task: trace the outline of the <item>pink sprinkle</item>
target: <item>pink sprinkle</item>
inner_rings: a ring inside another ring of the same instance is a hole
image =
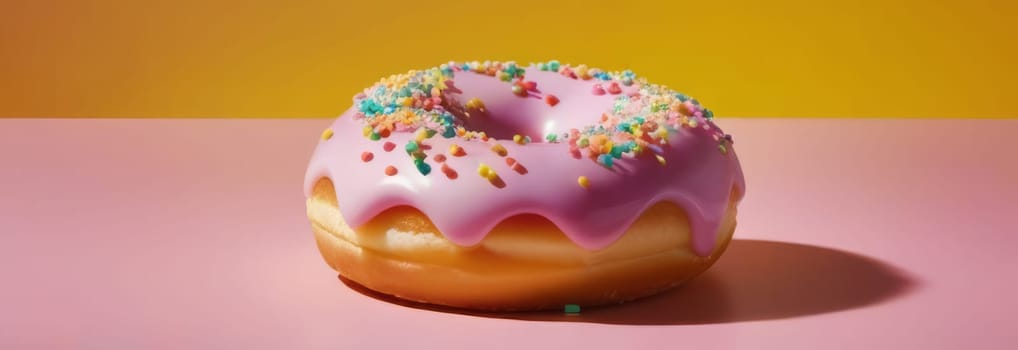
[[[553,106],[557,105],[560,101],[559,100],[556,96],[549,94],[545,96],[545,101],[549,106]]]
[[[593,86],[592,93],[595,95],[599,95],[597,96],[604,95],[606,92],[601,85],[602,84],[596,84]]]
[[[370,162],[373,158],[373,153],[369,152],[366,151],[361,154],[361,160],[364,162]]]
[[[506,164],[510,166],[512,166],[518,162],[514,159],[515,158],[509,157],[507,158],[506,159]]]
[[[612,82],[609,87],[607,91],[611,94],[616,95],[614,94],[619,94],[622,92],[621,88],[617,82]]]
[[[383,150],[386,152],[390,152],[394,149],[396,145],[393,143],[388,141],[383,144]]]
[[[529,91],[536,91],[537,87],[537,83],[533,81],[525,81],[524,83],[523,81],[523,86]]]

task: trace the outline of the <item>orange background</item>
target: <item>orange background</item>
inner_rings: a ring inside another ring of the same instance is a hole
[[[1018,49],[1015,44],[1018,2],[977,0],[831,1],[579,1],[360,1],[178,1],[6,0],[0,11],[0,116],[29,117],[330,117],[348,108],[351,96],[383,75],[432,66],[450,60],[514,60],[524,63],[554,59],[615,70],[626,68],[697,97],[722,116],[860,117],[1018,117],[1016,102]]]

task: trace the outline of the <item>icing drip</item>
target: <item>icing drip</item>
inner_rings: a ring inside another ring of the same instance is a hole
[[[661,201],[672,201],[687,211],[693,234],[693,247],[697,254],[708,255],[733,191],[744,193],[743,175],[730,140],[713,122],[713,114],[688,96],[646,82],[630,72],[607,72],[583,66],[571,67],[554,61],[525,67],[510,63],[450,63],[433,69],[388,77],[355,98],[353,107],[335,121],[313,155],[304,181],[307,196],[319,178],[332,178],[339,206],[350,226],[358,227],[386,209],[407,204],[422,211],[450,241],[467,246],[479,243],[496,224],[514,215],[533,213],[546,217],[578,245],[594,251],[615,242],[645,209]]]

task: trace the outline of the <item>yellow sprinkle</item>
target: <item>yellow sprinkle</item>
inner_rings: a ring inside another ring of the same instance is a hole
[[[417,142],[421,142],[427,138],[426,130],[423,127],[416,132],[415,139]]]
[[[500,144],[495,143],[495,145],[491,147],[491,150],[503,157],[507,155],[507,150]]]
[[[334,131],[330,128],[328,128],[324,130],[321,136],[321,139],[324,140],[328,140],[334,135]]]
[[[658,161],[662,166],[666,165],[666,161],[665,158],[660,155],[655,155]]]
[[[667,130],[663,127],[659,127],[656,132],[658,138],[663,139],[667,137]]]
[[[497,175],[493,169],[492,169],[487,165],[483,163],[481,163],[478,168],[478,174],[482,177],[487,178],[485,179],[491,180],[496,179]]]
[[[589,179],[585,176],[580,176],[577,180],[579,185],[584,188],[589,188]]]
[[[476,98],[472,98],[466,103],[466,107],[470,109],[479,110],[483,109],[485,107],[483,101],[478,98],[474,97]]]
[[[525,138],[522,136],[518,134],[517,134],[513,136],[513,141],[516,143],[521,145],[525,144]]]
[[[370,136],[373,130],[372,129],[370,126],[365,126],[363,129],[363,136],[367,137]]]

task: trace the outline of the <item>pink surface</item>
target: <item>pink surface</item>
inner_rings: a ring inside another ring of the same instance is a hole
[[[1018,133],[1018,120],[746,120],[721,118],[719,123],[734,136],[750,192],[741,205],[736,241],[713,269],[687,286],[658,297],[614,308],[585,309],[581,316],[533,314],[496,317],[411,308],[363,295],[339,282],[317,254],[305,215],[301,183],[308,158],[328,120],[0,120],[0,348],[157,349],[251,347],[317,349],[380,348],[607,348],[847,348],[1015,348],[1018,313],[1014,227],[1008,219],[1018,210],[1018,147],[1007,140]]]

